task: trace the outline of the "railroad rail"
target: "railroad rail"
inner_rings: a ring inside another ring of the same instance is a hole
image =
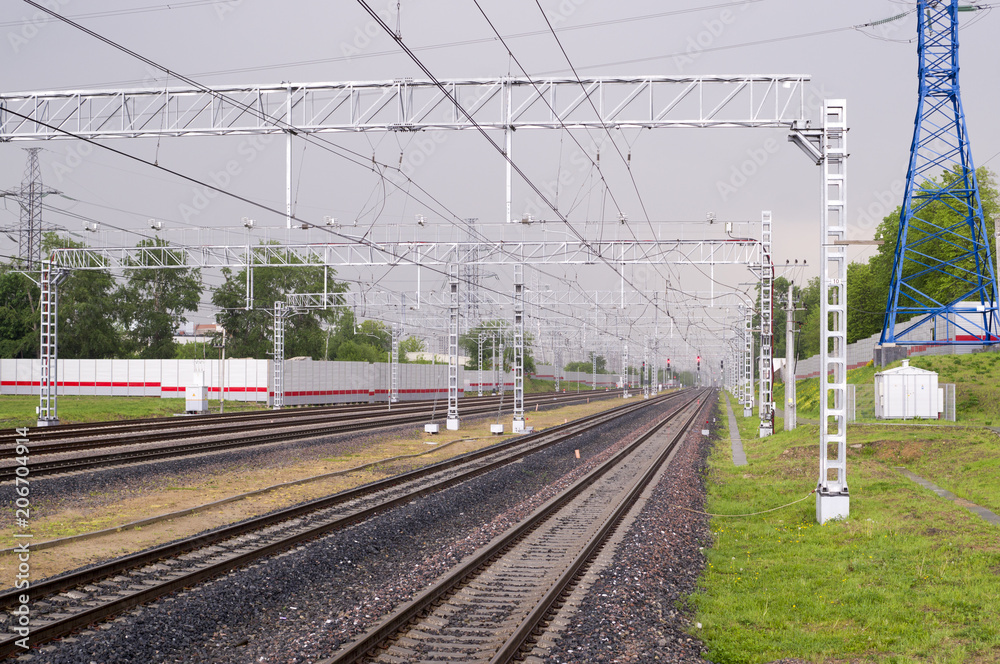
[[[66,424],[55,427],[32,428],[32,440],[39,443],[67,439],[99,438],[108,440],[110,436],[139,432],[213,428],[223,425],[243,423],[270,423],[316,416],[345,415],[369,413],[373,414],[425,412],[436,419],[444,419],[447,405],[438,400],[406,401],[391,405],[384,403],[345,404],[230,413],[132,419],[119,421]],[[525,406],[554,399],[572,401],[620,396],[622,389],[560,393],[538,393],[525,395]],[[497,406],[501,403],[514,403],[510,394],[503,396],[465,397],[460,402],[463,407],[468,406]],[[0,430],[0,446],[11,444],[19,436],[14,429]]]
[[[332,658],[319,664],[390,663],[432,661],[470,661],[500,664],[516,660],[564,594],[601,547],[711,401],[708,390],[690,397],[673,414],[647,431],[641,437],[534,512],[531,516],[494,540]],[[657,435],[672,422],[675,430],[666,435]]]
[[[256,446],[379,428],[426,422],[429,414],[426,408],[415,407],[388,411],[384,408],[317,414],[304,411],[296,419],[282,418],[278,421],[263,421],[259,418],[220,425],[204,424],[196,428],[186,427],[175,429],[165,427],[143,435],[124,433],[120,438],[74,439],[63,442],[37,443],[33,435],[31,450],[33,457],[128,446],[156,445],[142,448],[47,461],[34,461],[31,474],[37,477],[134,463],[149,462],[252,446]],[[599,392],[591,396],[571,394],[538,396],[525,405],[570,405],[595,398],[608,398],[616,396],[618,392]],[[462,410],[465,417],[491,415],[497,412],[498,401],[476,401]],[[16,465],[0,466],[0,481],[14,480]]]
[[[590,428],[654,404],[691,401],[690,392],[677,392],[646,400],[638,400],[543,431],[505,440],[495,445],[373,483],[108,562],[32,584],[33,614],[32,645],[56,638],[169,593],[192,585],[365,519],[390,508],[459,483],[576,436]],[[0,608],[8,608],[16,603],[19,590],[0,592]],[[0,642],[0,657],[19,652],[13,637]]]

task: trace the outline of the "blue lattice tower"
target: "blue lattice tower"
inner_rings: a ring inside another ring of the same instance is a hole
[[[918,28],[919,96],[904,199],[901,211],[891,284],[880,343],[884,345],[977,344],[998,342],[997,292],[990,237],[984,219],[959,88],[958,13],[973,7],[959,7],[958,0],[920,0],[917,4]]]

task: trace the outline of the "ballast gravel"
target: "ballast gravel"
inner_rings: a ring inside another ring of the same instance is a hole
[[[313,663],[330,656],[342,645],[363,632],[469,554],[498,535],[622,445],[627,444],[666,412],[667,406],[657,406],[600,427],[510,465],[414,502],[184,592],[174,594],[32,654],[36,664],[209,662],[220,663]],[[646,528],[628,541],[634,555],[644,555],[643,543],[653,531],[672,534],[664,543],[677,542],[678,551],[649,550],[657,559],[631,561],[629,569],[643,584],[611,580],[613,610],[597,605],[605,614],[598,629],[622,632],[616,639],[627,652],[639,647],[638,637],[648,634],[652,605],[640,605],[631,624],[625,600],[643,587],[670,613],[674,600],[692,589],[703,562],[696,548],[708,538],[708,530],[690,515],[667,510],[660,521],[639,519],[634,528]],[[686,505],[701,505],[699,465],[705,452],[688,444],[675,465],[691,466],[662,490],[679,492]],[[558,662],[613,661],[609,659],[576,658],[569,650],[584,646],[588,626],[582,623],[578,636],[566,635],[566,653],[552,653]],[[681,615],[676,626],[663,633],[663,639],[687,639]],[[676,642],[678,650],[696,658],[700,643]],[[654,571],[663,564],[676,570],[678,579],[668,580],[668,571]],[[662,659],[666,661],[699,661],[695,659]],[[650,651],[647,642],[638,653]]]
[[[701,642],[691,634],[693,625],[684,600],[695,592],[705,560],[701,550],[712,542],[708,519],[704,514],[704,475],[711,439],[694,430],[684,442],[616,551],[611,563],[605,567],[545,660],[546,664],[659,663],[703,663]]]

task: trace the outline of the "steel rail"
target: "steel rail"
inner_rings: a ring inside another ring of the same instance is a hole
[[[700,398],[705,398],[709,391],[700,391],[690,398],[677,410],[599,467],[539,508],[525,520],[480,549],[439,581],[425,590],[333,657],[322,660],[316,664],[351,664],[361,661],[415,619],[441,601],[509,548],[552,516],[576,495],[617,464],[669,422],[679,415],[683,409]],[[693,418],[701,411],[700,407],[687,421],[680,433],[670,445],[671,450],[682,435],[686,434]],[[589,546],[591,554],[597,549]],[[555,594],[556,599],[564,588]]]
[[[414,414],[402,417],[396,414],[345,420],[341,418],[329,419],[337,424],[326,424],[321,428],[302,429],[311,425],[308,421],[291,430],[256,435],[243,438],[207,441],[123,452],[115,452],[78,458],[32,463],[30,475],[38,477],[134,463],[147,462],[246,447],[300,440],[342,433],[425,422],[427,413],[418,411]],[[69,444],[43,453],[34,446],[30,447],[32,455],[49,454],[117,446],[132,445],[172,438],[152,435],[146,439],[142,437],[120,442],[116,445],[100,444],[89,446]],[[491,404],[463,410],[465,416],[486,415],[496,412]],[[17,465],[0,467],[0,482],[13,480],[16,474]],[[257,431],[261,427],[254,425],[245,425],[233,428],[229,433],[239,433],[247,431]],[[573,403],[578,400],[565,399],[554,403]],[[193,437],[185,434],[184,438]]]
[[[153,429],[180,430],[217,425],[221,423],[267,421],[317,416],[357,413],[381,413],[414,411],[422,408],[433,412],[437,400],[430,399],[399,403],[390,410],[385,403],[357,404],[345,404],[275,410],[185,416],[173,418],[167,417],[133,419],[122,421],[66,424],[55,427],[30,428],[31,439],[36,442],[76,437],[113,435]],[[616,389],[609,391],[591,391],[568,394],[537,393],[525,397],[533,402],[543,400],[548,397],[572,400],[586,395],[592,398],[621,395],[621,390]],[[0,433],[0,446],[15,444],[15,439],[24,439],[15,429]],[[495,404],[500,403],[500,396],[469,397],[476,405]]]
[[[34,600],[199,549],[328,507],[366,496],[407,481],[418,480],[433,473],[463,465],[534,440],[540,444],[493,461],[486,465],[430,485],[420,486],[399,496],[327,522],[319,526],[249,551],[229,556],[219,563],[184,575],[174,575],[156,586],[138,590],[106,604],[87,608],[79,613],[36,627],[31,633],[33,645],[57,637],[160,596],[194,584],[273,553],[290,548],[302,542],[362,520],[375,513],[457,484],[577,435],[586,429],[655,403],[668,402],[684,394],[674,393],[653,400],[637,401],[541,432],[528,435],[392,477],[260,517],[124,557],[104,564],[32,584],[31,595]],[[23,591],[12,589],[0,594],[0,609],[14,605]],[[16,645],[16,638],[0,641],[0,657],[21,651]]]

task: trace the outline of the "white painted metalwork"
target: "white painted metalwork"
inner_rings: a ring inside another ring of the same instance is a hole
[[[401,328],[400,324],[392,323],[391,328],[391,359],[390,382],[390,388],[389,403],[399,403],[399,344],[401,332]]]
[[[523,264],[515,264],[514,269],[514,349],[513,365],[514,379],[514,405],[512,427],[513,433],[522,433],[525,429],[523,393],[524,365],[524,281]]]
[[[759,414],[760,418],[759,431],[760,438],[771,435],[774,430],[773,387],[773,290],[774,270],[771,249],[771,211],[763,211],[761,218],[761,243],[762,247],[760,268],[761,308],[761,329],[760,380],[761,392]]]
[[[821,288],[821,374],[820,473],[817,491],[817,519],[821,524],[830,519],[849,517],[849,492],[846,478],[847,420],[846,403],[847,289],[846,202],[847,198],[846,183],[847,133],[846,104],[845,100],[826,100],[824,104],[823,137],[823,186]],[[831,447],[835,448],[835,456],[831,457]]]
[[[603,262],[620,265],[657,264],[711,264],[756,265],[760,263],[758,241],[691,240],[488,241],[484,242],[397,242],[377,243],[358,241],[306,244],[268,244],[253,246],[249,252],[246,245],[209,245],[193,247],[172,247],[169,253],[153,247],[95,247],[54,250],[52,255],[58,266],[76,269],[120,269],[136,263],[146,268],[217,267],[243,268],[260,266],[281,267],[300,267],[309,265],[350,266],[387,266],[408,265],[441,266],[460,264],[474,254],[482,265],[512,265],[522,262],[538,265],[555,264],[597,264]]]
[[[623,340],[622,351],[622,376],[623,398],[629,398],[629,387],[630,373],[628,369],[628,361],[629,357],[628,352],[628,345],[627,340]]]
[[[482,397],[483,395],[484,372],[483,361],[483,344],[486,337],[485,332],[481,331],[478,334],[478,396]]]
[[[58,385],[57,335],[58,325],[58,285],[68,276],[67,272],[58,269],[51,259],[42,260],[40,301],[39,305],[41,314],[40,323],[40,402],[37,422],[37,426],[53,426],[59,424],[57,395]]]
[[[448,267],[449,281],[449,289],[451,297],[451,303],[449,315],[449,325],[448,344],[449,354],[448,377],[448,412],[446,426],[448,430],[458,430],[460,425],[458,413],[458,357],[459,349],[458,345],[460,316],[458,265],[452,265]]]
[[[753,361],[753,330],[752,323],[753,309],[743,305],[744,330],[743,373],[743,387],[742,391],[743,401],[743,417],[751,417],[753,410],[753,390],[754,384]]]
[[[153,136],[204,136],[294,133],[449,130],[473,129],[473,125],[431,80],[400,79],[388,81],[215,86],[208,90],[190,87],[41,91],[0,94],[0,141],[63,138],[66,132],[89,139]],[[712,127],[790,127],[806,118],[806,75],[736,75],[732,76],[673,76],[558,78],[531,79],[515,77],[442,80],[445,90],[461,102],[474,121],[485,128],[510,131],[518,129]]]
[[[796,363],[795,352],[795,329],[794,314],[796,310],[794,304],[793,283],[789,281],[786,310],[787,314],[786,331],[786,362],[784,370],[784,388],[785,394],[784,417],[784,430],[788,432],[797,428]]]
[[[285,354],[285,319],[290,313],[283,301],[275,301],[273,312],[273,348],[272,367],[273,385],[272,408],[279,411],[283,406],[284,391],[283,386],[283,374]]]

